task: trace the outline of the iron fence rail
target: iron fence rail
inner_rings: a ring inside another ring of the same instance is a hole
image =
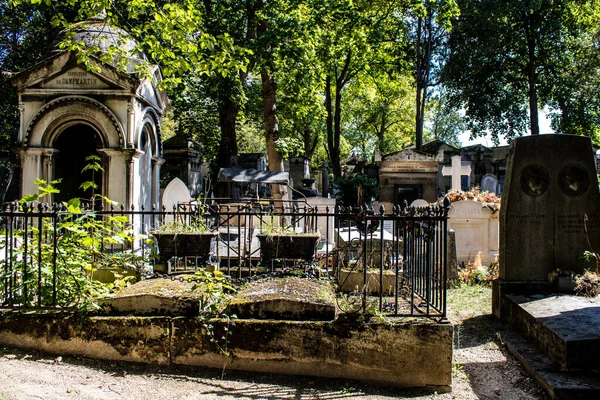
[[[341,309],[347,312],[382,312],[395,316],[446,317],[447,239],[449,200],[438,206],[421,208],[395,206],[389,213],[382,206],[378,211],[368,207],[312,207],[304,203],[218,203],[211,201],[201,204],[182,204],[170,210],[122,208],[68,210],[64,205],[26,204],[9,203],[0,214],[0,308],[54,308],[68,306],[59,300],[79,272],[88,278],[95,268],[121,268],[135,271],[145,277],[151,276],[156,263],[157,246],[151,239],[154,232],[169,223],[187,227],[199,225],[218,233],[212,243],[209,264],[234,278],[248,278],[264,272],[272,273],[279,268],[300,267],[317,271],[317,275],[334,280],[345,294],[345,302]],[[269,261],[262,259],[257,233],[263,232],[273,236],[279,229],[297,234],[320,233],[314,259],[300,262],[292,256]],[[169,273],[199,269],[193,258],[179,257],[171,260]],[[70,259],[65,246],[79,255],[82,260]]]

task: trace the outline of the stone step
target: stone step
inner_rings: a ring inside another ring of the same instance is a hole
[[[521,333],[535,343],[536,347],[545,353],[564,370],[599,370],[598,361],[600,357],[600,298],[591,299],[585,297],[570,295],[505,295],[505,310],[510,312],[502,317]]]
[[[526,369],[540,384],[547,392],[551,399],[562,400],[596,399],[600,398],[600,372],[588,371],[584,372],[578,371],[563,371],[558,364],[540,352],[532,342],[525,339],[512,328],[495,318],[490,317],[486,322],[490,329],[496,332],[508,349],[523,365]]]

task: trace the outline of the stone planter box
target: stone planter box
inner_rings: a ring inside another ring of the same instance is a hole
[[[204,264],[208,261],[212,239],[217,237],[217,232],[195,233],[169,233],[153,232],[151,235],[155,237],[158,248],[158,257],[157,264],[161,265],[166,264],[172,257],[196,257],[199,263]]]
[[[294,260],[313,261],[320,235],[316,234],[257,234],[260,243],[261,255],[261,263],[267,264],[274,260],[285,259]]]
[[[351,293],[358,289],[361,293],[364,282],[364,271],[351,271],[343,268],[340,272],[339,282],[341,291],[345,293]],[[381,291],[380,286],[380,272],[375,270],[367,272],[367,294],[377,294]],[[383,278],[383,293],[387,295],[393,295],[396,283],[396,275],[390,271],[384,271]],[[399,283],[402,277],[398,276]]]

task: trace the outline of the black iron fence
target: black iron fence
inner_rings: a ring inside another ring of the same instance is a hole
[[[164,277],[201,268],[218,269],[235,279],[251,279],[259,275],[299,269],[313,277],[328,278],[335,282],[340,291],[339,309],[344,312],[382,312],[396,316],[423,316],[446,318],[447,223],[449,200],[438,206],[421,208],[395,207],[391,210],[369,208],[317,207],[301,202],[258,203],[220,203],[208,200],[205,204],[184,204],[170,210],[109,208],[100,210],[69,208],[63,205],[9,204],[0,214],[0,308],[46,308],[69,307],[79,302],[77,296],[84,290],[90,292],[103,290],[101,286],[89,283],[109,271],[117,280],[126,275],[135,275],[139,278]]]

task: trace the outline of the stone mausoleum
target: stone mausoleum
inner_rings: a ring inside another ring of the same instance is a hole
[[[120,72],[114,65],[101,63],[95,58],[90,59],[91,69],[77,63],[77,54],[70,51],[57,51],[55,55],[13,76],[11,80],[19,94],[20,126],[18,140],[20,163],[20,194],[38,193],[35,181],[38,177],[47,181],[63,178],[58,187],[60,191],[51,201],[62,201],[75,197],[90,198],[91,193],[78,189],[81,182],[92,179],[92,175],[81,174],[87,155],[101,156],[104,171],[93,176],[102,194],[128,207],[143,205],[147,208],[159,203],[160,169],[163,162],[161,140],[161,122],[168,103],[165,93],[158,88],[161,78],[159,67],[151,67],[151,78],[142,78],[135,67],[146,60],[145,55],[134,52],[135,42],[123,37],[125,31],[110,27],[100,18],[82,22],[76,32],[75,38],[88,46],[98,46],[105,51],[111,44],[129,50],[127,72]]]

